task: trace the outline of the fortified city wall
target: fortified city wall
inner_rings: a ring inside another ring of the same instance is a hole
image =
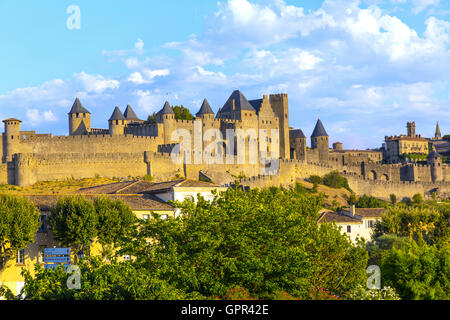
[[[390,194],[395,194],[398,199],[411,198],[418,193],[429,196],[434,192],[439,196],[445,198],[450,196],[450,181],[437,182],[399,181],[386,181],[366,179],[360,175],[352,173],[340,173],[347,178],[350,188],[358,195],[364,194],[387,200],[389,200]],[[308,163],[304,161],[294,160],[281,160],[279,173],[272,176],[268,175],[262,176],[260,175],[241,180],[241,185],[256,188],[262,188],[272,186],[293,186],[297,181],[306,179],[312,175],[317,175],[322,176],[334,170],[333,166],[319,163]],[[231,185],[230,181],[227,185]]]

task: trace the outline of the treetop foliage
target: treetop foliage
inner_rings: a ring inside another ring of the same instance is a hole
[[[22,197],[7,195],[0,195],[0,270],[9,259],[15,258],[19,249],[23,249],[25,248],[34,241],[34,237],[39,227],[39,211],[31,201]]]

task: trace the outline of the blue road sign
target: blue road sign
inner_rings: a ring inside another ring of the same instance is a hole
[[[44,256],[44,262],[47,263],[70,263],[70,260],[71,258],[67,256],[53,257]]]
[[[44,255],[70,255],[70,248],[45,248],[44,251]]]

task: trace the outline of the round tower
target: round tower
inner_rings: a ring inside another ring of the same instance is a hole
[[[172,142],[172,133],[176,128],[175,114],[173,110],[168,101],[166,101],[163,107],[156,115],[156,119],[157,123],[161,123],[163,124],[163,128],[164,144],[168,144]]]
[[[87,109],[83,107],[78,97],[77,96],[71,110],[68,114],[69,122],[69,135],[81,135],[88,134],[91,130],[91,113]]]
[[[291,146],[290,154],[290,158],[293,159],[302,160],[306,160],[307,150],[307,139],[302,130],[300,129],[296,129],[298,130],[291,130],[290,133],[290,148]]]
[[[199,111],[196,115],[196,117],[201,118],[203,121],[214,120],[214,112],[213,112],[207,99],[205,98]]]
[[[442,159],[441,155],[437,152],[435,148],[433,146],[433,151],[429,154],[427,158],[427,162],[430,167],[431,173],[431,178],[433,182],[443,181],[443,168]]]
[[[313,149],[317,149],[318,153],[319,161],[324,163],[328,162],[329,154],[329,137],[320,119],[319,118],[316,125],[311,138],[311,148]]]
[[[12,157],[15,153],[19,153],[19,147],[21,139],[20,130],[20,125],[22,121],[14,118],[3,120],[3,122],[5,127],[3,137],[3,153],[2,162],[12,161]]]
[[[116,106],[110,119],[109,120],[109,126],[110,134],[114,136],[119,135],[124,135],[126,123],[126,120],[124,116],[118,107]]]

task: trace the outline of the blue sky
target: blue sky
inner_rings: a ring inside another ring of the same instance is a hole
[[[106,128],[108,119],[116,105],[124,109],[129,102],[141,118],[159,110],[167,98],[173,104],[183,104],[196,113],[206,96],[216,112],[237,87],[250,99],[260,98],[264,94],[289,93],[291,126],[302,129],[309,137],[319,114],[329,134],[331,142],[342,141],[346,148],[380,147],[385,135],[404,133],[406,122],[416,120],[418,134],[432,137],[437,120],[444,134],[450,131],[450,3],[443,0],[312,0],[226,0],[219,2],[209,0],[121,1],[48,0],[44,2],[0,0],[0,118],[16,117],[23,120],[23,129],[42,133],[67,134],[67,113],[77,95],[93,115],[93,127]],[[80,30],[67,29],[66,22],[70,15],[66,11],[70,5],[77,5],[81,11]]]

